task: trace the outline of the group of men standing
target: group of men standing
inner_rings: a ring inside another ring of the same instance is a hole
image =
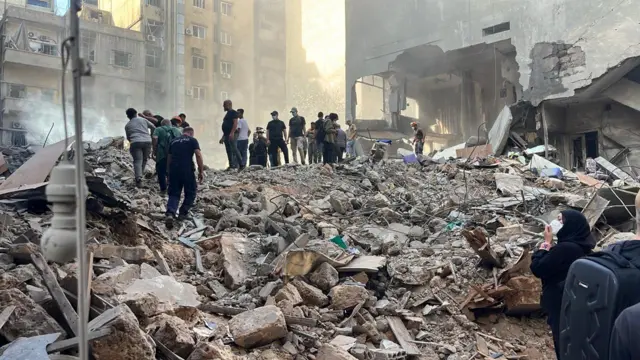
[[[298,155],[301,164],[314,163],[333,164],[342,160],[345,150],[348,157],[355,157],[355,143],[357,135],[355,124],[348,120],[346,133],[338,123],[338,114],[332,113],[326,116],[321,111],[316,121],[310,123],[308,130],[306,119],[298,113],[298,109],[294,106],[290,112],[292,116],[288,126],[279,117],[278,111],[271,112],[271,118],[265,129],[258,127],[253,136],[253,141],[249,146],[248,139],[252,135],[242,109],[234,110],[230,100],[226,100],[223,105],[226,114],[223,120],[222,127],[223,135],[219,143],[224,144],[230,169],[243,170],[247,165],[247,150],[249,154],[249,165],[260,165],[266,167],[268,162],[272,167],[280,165],[280,153],[284,158],[284,163],[289,164],[289,150],[286,144],[290,144],[294,162],[298,164]]]
[[[154,115],[147,110],[139,114],[134,108],[128,108],[126,114],[129,120],[125,126],[126,139],[130,142],[130,152],[132,156],[136,187],[141,187],[148,158],[152,156],[156,163],[156,172],[161,193],[168,193],[166,216],[166,224],[170,229],[176,216],[180,219],[185,219],[194,204],[197,190],[196,169],[193,159],[195,154],[198,172],[197,180],[202,183],[204,175],[204,165],[199,143],[194,136],[194,130],[186,121],[186,114],[181,114],[170,119],[166,119],[159,115]],[[180,206],[180,197],[184,190],[184,200]]]

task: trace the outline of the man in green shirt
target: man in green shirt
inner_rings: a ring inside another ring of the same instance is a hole
[[[152,139],[153,145],[153,157],[156,162],[156,171],[161,192],[166,194],[167,188],[167,179],[168,173],[167,162],[169,151],[169,147],[172,140],[181,136],[182,135],[181,128],[173,127],[169,119],[163,119],[160,126],[154,130]]]

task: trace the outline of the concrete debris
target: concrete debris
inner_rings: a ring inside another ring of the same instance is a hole
[[[235,316],[229,322],[229,330],[235,343],[240,346],[247,349],[263,345],[268,344],[278,339],[284,338],[287,334],[287,328],[284,315],[278,307],[272,306],[264,306]]]
[[[584,209],[600,247],[630,238],[628,225],[637,183],[613,165],[587,158],[589,175],[573,173],[544,158],[544,151],[528,155],[523,151],[509,157],[492,156],[514,139],[508,125],[515,122],[507,109],[492,126],[487,142],[476,140],[447,148],[430,159],[425,156],[407,164],[384,145],[369,157],[350,159],[330,169],[316,165],[292,166],[236,172],[208,170],[189,220],[177,222],[171,230],[165,226],[166,198],[160,194],[150,172],[140,188],[136,188],[130,156],[121,139],[109,139],[85,147],[89,188],[87,246],[92,255],[90,332],[97,337],[90,341],[93,359],[166,359],[206,360],[275,359],[315,360],[354,359],[465,359],[474,357],[480,323],[492,329],[484,355],[508,358],[553,358],[547,324],[538,318],[541,284],[529,271],[531,254],[546,225],[566,208]],[[45,184],[7,194],[0,218],[0,335],[17,348],[21,337],[35,343],[42,334],[66,338],[76,315],[66,299],[76,301],[78,262],[48,265],[40,253],[39,238],[51,223],[50,210],[23,207],[18,199],[41,199]],[[11,172],[33,154],[17,149],[16,155],[4,153]],[[519,321],[507,321],[504,316],[519,316]]]

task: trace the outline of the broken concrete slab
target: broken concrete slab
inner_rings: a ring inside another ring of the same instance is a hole
[[[140,328],[138,321],[135,316],[126,305],[120,305],[118,315],[116,318],[109,322],[109,326],[113,329],[111,335],[91,341],[92,353],[96,360],[111,360],[115,359],[130,360],[155,360],[156,351],[154,343],[150,339]]]
[[[308,284],[300,279],[294,279],[291,283],[297,290],[303,301],[307,305],[323,307],[329,304],[329,300],[327,296],[319,289],[313,286]],[[277,301],[277,295],[276,298]]]
[[[494,154],[501,154],[508,140],[511,127],[513,121],[513,117],[510,108],[507,106],[505,106],[500,113],[494,122],[488,134],[488,141],[492,149]]]
[[[278,302],[283,300],[287,300],[295,306],[301,304],[303,300],[300,294],[295,286],[291,283],[287,283],[276,293],[275,297],[275,301]]]
[[[29,337],[54,333],[59,333],[62,337],[66,337],[67,333],[43,308],[22,292],[14,288],[0,291],[0,308],[4,309],[14,305],[16,307],[0,330],[0,334],[9,341],[13,341],[21,337]]]
[[[247,311],[233,317],[229,322],[229,330],[236,344],[244,348],[248,349],[263,345],[268,344],[287,335],[287,329],[284,315],[278,307],[270,305]]]
[[[331,299],[331,308],[338,310],[346,310],[354,307],[360,303],[369,299],[370,295],[366,288],[358,285],[339,285],[332,288],[329,295]]]
[[[108,259],[114,257],[118,257],[128,262],[134,262],[138,263],[143,262],[151,262],[155,260],[153,253],[147,246],[143,245],[133,246],[135,247],[127,246],[123,246],[111,244],[90,244],[88,246],[89,250],[93,252],[95,259]]]
[[[197,344],[194,350],[191,354],[186,360],[209,360],[213,359],[218,360],[240,360],[239,356],[234,355],[230,347],[226,345],[224,345],[222,341],[218,340],[213,342],[208,342],[202,341]]]
[[[317,287],[326,292],[330,290],[333,287],[338,284],[339,280],[339,274],[337,270],[332,266],[328,263],[322,263],[318,268],[309,275],[310,282]]]
[[[354,210],[348,197],[344,192],[337,190],[332,190],[329,195],[329,201],[336,212],[340,214],[344,215]]]
[[[324,344],[319,350],[315,360],[359,360],[353,356],[347,351],[337,346],[330,344]]]
[[[223,268],[224,267],[225,286],[233,290],[239,288],[249,276],[246,262],[243,255],[246,253],[249,239],[238,234],[224,233],[220,239],[220,244],[222,248],[221,253],[224,260]]]
[[[146,263],[144,263],[140,265],[140,278],[143,279],[149,279],[157,277],[163,275],[163,274],[154,267]],[[167,275],[169,274],[164,274]]]
[[[133,264],[128,264],[128,265],[117,267],[102,274],[92,281],[92,291],[100,295],[114,295],[121,292],[131,283],[140,277],[140,266]]]
[[[177,317],[163,314],[153,319],[152,318],[153,323],[148,327],[153,329],[153,338],[159,341],[179,356],[186,359],[193,352],[195,345],[195,334],[187,324],[188,323]]]
[[[176,281],[173,277],[164,275],[151,279],[137,279],[124,290],[124,294],[147,293],[153,294],[158,298],[160,302],[166,303],[175,306],[184,306],[197,307],[199,304],[197,291],[195,286],[189,284]]]
[[[337,272],[364,272],[373,273],[377,272],[386,265],[387,259],[385,256],[361,256],[352,260],[348,265],[337,268]]]
[[[157,296],[151,293],[129,293],[131,294],[119,295],[118,300],[122,303],[127,305],[138,318],[148,318],[157,315],[163,310],[167,310],[171,307],[162,306]]]

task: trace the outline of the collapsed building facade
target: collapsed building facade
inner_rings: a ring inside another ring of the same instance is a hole
[[[503,109],[509,106],[513,118],[511,129],[516,131],[529,147],[547,143],[557,148],[558,161],[567,168],[583,167],[586,157],[612,158],[617,154],[628,154],[629,167],[640,162],[640,153],[633,151],[640,139],[634,130],[640,104],[640,67],[640,47],[635,39],[640,22],[633,11],[638,5],[637,1],[604,1],[590,6],[578,1],[533,1],[511,2],[418,0],[410,2],[389,2],[382,0],[353,0],[346,3],[346,71],[347,117],[363,122],[360,128],[394,130],[408,134],[410,121],[418,121],[427,134],[427,151],[463,142],[473,135],[487,136],[482,124],[489,130]]]

